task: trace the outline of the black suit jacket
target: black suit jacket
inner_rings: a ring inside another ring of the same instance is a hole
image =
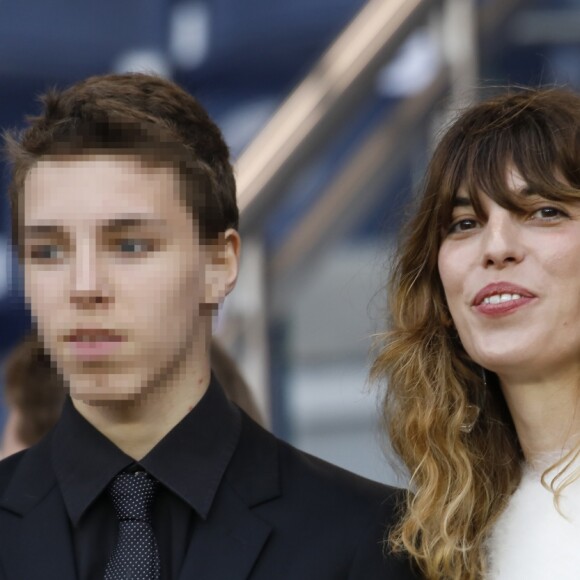
[[[207,519],[197,521],[179,580],[407,580],[415,577],[406,561],[384,556],[381,542],[387,528],[394,521],[396,504],[401,498],[401,492],[361,478],[297,450],[272,436],[236,408],[242,423],[237,446],[216,495]],[[68,517],[52,466],[49,435],[36,446],[0,462],[0,579],[5,580],[76,580],[73,544]]]

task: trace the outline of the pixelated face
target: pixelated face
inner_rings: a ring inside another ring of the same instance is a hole
[[[85,401],[130,400],[152,389],[185,360],[202,356],[198,351],[211,324],[208,305],[218,303],[233,286],[235,274],[224,265],[218,245],[200,243],[195,220],[181,201],[178,179],[171,168],[143,166],[135,157],[99,155],[40,160],[29,173],[25,183],[22,215],[23,249],[26,295],[43,341],[70,386],[72,396]]]

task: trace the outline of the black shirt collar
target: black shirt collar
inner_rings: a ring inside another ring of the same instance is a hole
[[[241,426],[241,417],[238,409],[228,401],[221,387],[212,375],[208,389],[194,409],[159,442],[139,463],[141,467],[190,505],[201,517],[206,518],[218,488],[237,444]],[[56,426],[52,442],[52,458],[56,475],[70,519],[75,526],[87,508],[105,489],[115,475],[134,464],[133,460],[117,447],[79,414],[69,399],[65,404],[61,418]]]

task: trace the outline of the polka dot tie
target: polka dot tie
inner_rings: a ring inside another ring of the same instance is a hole
[[[119,521],[118,536],[116,545],[106,567],[105,580],[160,580],[160,562],[158,549],[151,523],[151,509],[158,482],[144,472],[136,473],[122,473],[114,478],[108,489]]]

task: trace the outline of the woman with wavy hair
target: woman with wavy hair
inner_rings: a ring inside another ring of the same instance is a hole
[[[570,91],[554,89],[512,92],[466,109],[443,135],[431,159],[418,206],[406,228],[393,267],[389,287],[390,330],[382,338],[380,351],[373,367],[373,376],[388,383],[382,410],[392,446],[410,473],[410,493],[399,524],[389,536],[390,548],[409,553],[424,575],[431,579],[492,579],[580,578],[580,458],[580,97]]]

